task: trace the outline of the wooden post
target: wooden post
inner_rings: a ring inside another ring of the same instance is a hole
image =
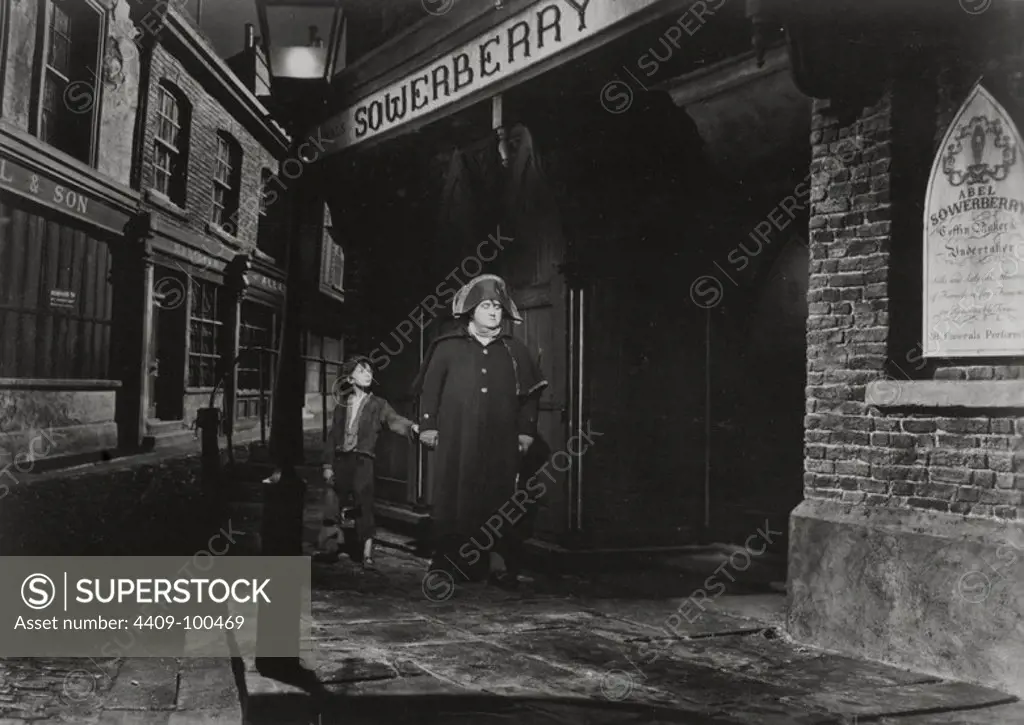
[[[224,404],[223,433],[228,436],[229,450],[236,418],[236,405],[238,377],[236,359],[239,348],[240,310],[242,296],[235,293],[232,287],[233,282],[225,279],[228,295],[222,318],[223,332],[221,351],[221,364]]]
[[[257,356],[259,395],[260,437],[261,444],[266,445],[266,398],[264,390],[265,385],[264,366],[264,360],[265,352],[261,345],[257,352]]]
[[[125,452],[137,451],[142,447],[146,431],[146,415],[148,407],[146,379],[150,362],[148,344],[153,324],[153,269],[149,246],[152,220],[149,213],[139,213],[126,224],[123,237],[111,241],[110,247],[112,259],[109,279],[113,287],[112,337],[111,346],[121,387],[116,393],[115,416],[118,428],[119,447]]]

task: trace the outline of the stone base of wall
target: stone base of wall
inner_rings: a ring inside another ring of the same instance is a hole
[[[993,687],[1024,698],[1024,522],[967,518],[947,513],[890,509],[808,498],[793,512],[790,521],[788,584],[789,597],[788,630],[798,642],[963,681]]]
[[[18,387],[5,388],[0,385],[0,408],[3,412],[0,422],[0,470],[10,464],[15,475],[35,472],[91,455],[98,459],[100,452],[117,449],[117,426],[114,420],[116,392],[112,390],[72,389],[51,389],[30,386],[32,381],[17,381]]]

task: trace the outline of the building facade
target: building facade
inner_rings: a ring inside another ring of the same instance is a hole
[[[134,149],[132,134],[139,100],[140,62],[133,43],[136,31],[128,3],[43,3],[5,3],[0,13],[0,77],[3,81],[0,154],[6,172],[2,175],[2,329],[3,447],[12,459],[31,468],[33,458],[80,455],[118,446],[116,403],[123,386],[115,353],[117,340],[115,309],[123,302],[111,281],[118,254],[125,249],[124,227],[140,206],[140,195],[132,184]],[[46,446],[38,442],[45,431]]]
[[[144,74],[138,184],[152,222],[150,241],[153,258],[153,308],[147,327],[147,385],[145,389],[145,435],[158,439],[189,435],[199,409],[213,404],[223,409],[226,427],[237,431],[268,423],[283,302],[288,209],[287,190],[278,173],[289,152],[289,140],[256,95],[255,76],[247,86],[191,25],[188,18],[172,5],[163,15],[159,31],[142,36]],[[240,299],[232,290],[231,262],[238,254],[250,257],[249,287]],[[222,379],[221,356],[238,359],[237,369]],[[243,55],[255,60],[258,51],[249,34]]]
[[[28,467],[97,458],[191,439],[197,409],[211,405],[224,408],[227,430],[268,424],[284,287],[284,259],[288,241],[288,188],[278,174],[289,153],[290,138],[270,118],[253,81],[244,84],[175,4],[84,0],[77,2],[5,3],[0,13],[0,77],[3,101],[0,115],[2,307],[0,392],[5,403],[0,445],[12,460]],[[226,385],[218,383],[222,355],[238,359]]]

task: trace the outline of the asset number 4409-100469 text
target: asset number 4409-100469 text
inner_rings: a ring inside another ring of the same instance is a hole
[[[216,629],[231,630],[240,629],[244,624],[245,620],[244,616],[238,615],[225,617],[221,616],[214,617],[209,615],[203,616],[195,615],[180,618],[166,615],[160,615],[144,617],[140,615],[135,621],[133,626],[137,629],[172,629],[176,627],[182,627],[186,630],[209,630]]]

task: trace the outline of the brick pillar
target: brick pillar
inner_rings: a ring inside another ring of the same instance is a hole
[[[887,93],[874,105],[864,110],[856,120],[846,125],[828,114],[829,103],[816,101],[812,126],[812,208],[809,222],[811,262],[808,297],[807,378],[804,496],[856,502],[863,501],[868,495],[884,492],[885,486],[872,477],[871,435],[874,431],[865,399],[865,384],[880,377],[885,369],[890,299],[888,273],[892,226],[890,197],[891,93]]]

